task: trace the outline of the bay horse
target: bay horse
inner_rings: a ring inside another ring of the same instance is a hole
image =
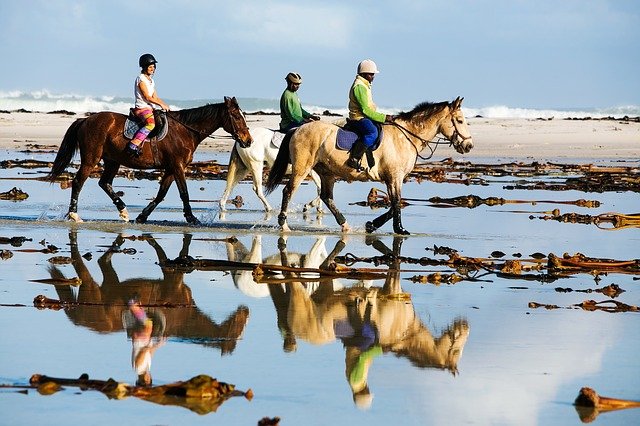
[[[219,203],[220,211],[224,212],[226,209],[226,204],[231,192],[240,181],[250,172],[252,176],[253,189],[257,196],[263,204],[265,211],[269,212],[273,210],[265,196],[263,190],[263,170],[265,165],[270,168],[273,164],[277,155],[279,148],[271,143],[275,132],[274,130],[262,127],[258,127],[250,130],[253,142],[250,146],[243,147],[241,143],[235,143],[230,156],[225,189]],[[304,205],[303,211],[305,212],[311,208],[316,207],[317,211],[321,213],[320,186],[320,177],[312,170],[310,174],[312,179],[318,188],[318,196],[308,203]]]
[[[350,153],[336,148],[336,137],[339,127],[334,124],[318,121],[307,123],[300,127],[288,138],[283,141],[277,157],[270,171],[266,185],[267,194],[273,191],[283,178],[288,164],[292,164],[292,170],[289,180],[283,189],[281,211],[278,217],[278,222],[283,232],[290,232],[287,222],[287,207],[296,189],[311,170],[316,171],[321,179],[321,199],[332,213],[344,233],[351,229],[335,204],[333,197],[334,184],[339,177],[347,181],[379,181],[385,183],[391,206],[389,210],[365,225],[366,233],[372,233],[393,217],[393,229],[396,234],[408,235],[401,222],[401,190],[404,179],[413,169],[420,152],[425,148],[438,133],[442,134],[459,153],[467,153],[473,148],[473,142],[461,106],[463,98],[457,97],[453,102],[425,103],[418,104],[412,111],[400,113],[392,124],[385,125],[379,148],[373,152],[375,160],[375,166],[365,171],[358,171],[345,165]]]
[[[249,146],[252,141],[243,113],[239,106],[235,97],[224,97],[224,102],[188,109],[167,112],[169,131],[162,141],[144,143],[141,156],[135,158],[124,151],[129,140],[124,137],[123,133],[126,116],[119,113],[104,111],[77,120],[68,128],[58,151],[47,180],[53,182],[65,169],[70,163],[76,151],[80,151],[80,166],[72,182],[71,200],[67,217],[76,222],[82,221],[77,212],[79,194],[86,180],[102,158],[105,166],[99,181],[99,185],[111,199],[118,210],[121,219],[128,222],[129,218],[125,203],[112,189],[112,183],[121,165],[136,169],[164,169],[159,190],[154,200],[150,202],[136,218],[136,222],[144,224],[150,214],[164,198],[170,186],[175,180],[183,205],[184,216],[189,224],[197,225],[201,222],[193,215],[190,204],[185,174],[187,166],[191,163],[195,151],[203,140],[221,127],[232,136],[241,145]]]

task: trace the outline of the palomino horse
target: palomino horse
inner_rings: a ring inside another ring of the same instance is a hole
[[[344,232],[351,230],[345,218],[337,208],[333,199],[333,187],[338,178],[350,181],[380,181],[385,183],[391,206],[389,210],[366,224],[366,232],[371,233],[393,218],[393,229],[396,234],[408,234],[401,224],[401,190],[404,179],[413,169],[420,151],[428,145],[431,139],[439,133],[445,136],[459,153],[468,153],[474,145],[465,119],[460,107],[463,99],[459,97],[452,102],[430,103],[421,103],[411,111],[401,113],[392,125],[384,125],[384,134],[379,148],[374,152],[375,166],[367,171],[356,171],[345,164],[349,154],[336,148],[335,143],[338,126],[320,121],[316,121],[303,125],[290,137],[283,141],[278,155],[269,175],[266,187],[267,194],[273,191],[283,178],[288,164],[293,164],[290,178],[283,190],[281,210],[277,220],[283,232],[289,231],[286,214],[288,205],[296,189],[311,170],[315,170],[319,174],[321,181],[321,198],[332,213]]]
[[[228,167],[228,171],[225,190],[219,202],[220,211],[225,211],[227,201],[234,187],[250,172],[252,176],[254,191],[263,204],[266,212],[272,211],[272,208],[265,196],[263,192],[263,169],[266,162],[266,167],[272,167],[278,152],[279,147],[271,144],[275,131],[267,128],[258,127],[250,130],[253,142],[250,146],[243,147],[239,142],[235,144],[231,153]],[[304,205],[304,212],[315,206],[319,213],[321,210],[320,189],[320,179],[314,171],[311,171],[311,177],[318,189],[318,195],[314,200]]]
[[[129,155],[124,151],[128,141],[123,134],[124,124],[127,117],[122,114],[111,112],[101,112],[76,120],[67,130],[47,179],[53,181],[61,174],[70,163],[76,151],[80,149],[81,163],[73,181],[68,217],[77,222],[82,221],[77,213],[78,197],[85,181],[101,159],[104,163],[104,169],[98,184],[110,197],[120,213],[120,217],[125,221],[129,220],[125,202],[112,190],[112,183],[121,165],[137,169],[164,169],[164,173],[160,181],[160,187],[156,197],[136,218],[136,222],[144,224],[150,214],[164,198],[171,184],[175,180],[183,204],[184,216],[189,224],[199,224],[199,220],[193,215],[190,205],[185,175],[187,166],[191,163],[195,150],[204,139],[221,127],[242,145],[250,145],[252,141],[244,116],[235,98],[225,97],[223,103],[207,105],[195,108],[168,112],[167,117],[170,128],[165,138],[160,142],[144,143],[142,155],[136,158]]]

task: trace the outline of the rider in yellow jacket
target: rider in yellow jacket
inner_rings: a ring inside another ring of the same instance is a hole
[[[358,64],[357,75],[349,91],[349,127],[355,131],[360,137],[354,144],[350,152],[350,157],[347,161],[347,165],[359,171],[363,169],[360,162],[365,150],[373,146],[378,136],[378,131],[374,122],[382,123],[387,122],[392,122],[395,117],[378,112],[372,97],[371,86],[376,74],[379,73],[375,62],[369,59],[365,59]]]

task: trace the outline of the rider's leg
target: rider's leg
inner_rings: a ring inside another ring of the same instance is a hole
[[[151,108],[142,108],[137,110],[136,108],[135,113],[139,118],[145,122],[145,125],[139,129],[135,136],[127,146],[127,151],[133,155],[138,156],[141,154],[140,149],[142,144],[148,136],[151,131],[155,128],[155,121],[153,111]]]
[[[351,149],[349,158],[347,161],[347,165],[359,171],[364,169],[361,165],[361,159],[364,152],[374,144],[377,138],[378,134],[377,128],[371,120],[366,118],[353,122],[352,126],[356,130],[360,137],[354,144]]]

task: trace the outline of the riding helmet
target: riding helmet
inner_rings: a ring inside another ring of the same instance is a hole
[[[299,73],[291,72],[289,73],[288,73],[285,79],[287,80],[285,81],[295,84],[301,84],[302,82],[302,78]]]
[[[139,59],[139,65],[141,68],[145,68],[149,66],[149,65],[156,64],[157,62],[153,55],[148,53],[141,55]]]
[[[379,73],[379,71],[374,61],[369,59],[365,59],[359,63],[357,71],[358,74],[365,73],[370,74],[374,74]]]

